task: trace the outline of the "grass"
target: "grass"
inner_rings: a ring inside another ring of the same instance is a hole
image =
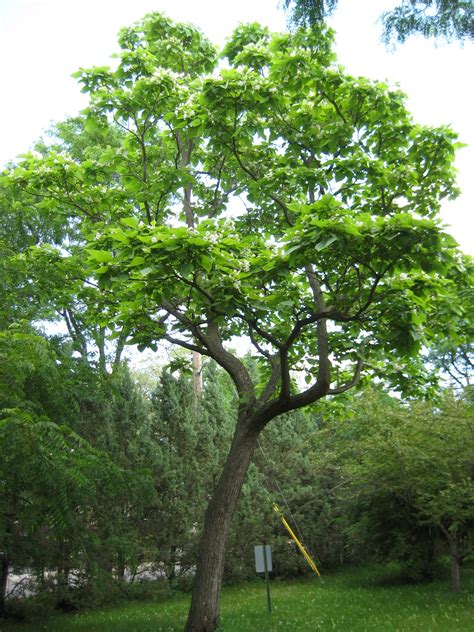
[[[463,576],[463,591],[457,595],[450,592],[448,580],[421,585],[401,585],[393,575],[387,575],[387,569],[367,568],[363,569],[350,569],[327,575],[322,583],[315,578],[271,583],[272,615],[267,614],[265,586],[262,580],[223,589],[222,599],[222,632],[269,632],[284,631],[313,632],[318,631],[359,632],[469,632],[473,630],[474,594],[474,569],[465,569]],[[188,595],[177,595],[160,602],[134,602],[111,608],[77,614],[57,615],[42,623],[28,624],[0,624],[0,632],[182,632],[190,599]]]

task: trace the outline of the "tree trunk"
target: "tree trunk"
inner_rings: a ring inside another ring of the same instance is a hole
[[[125,582],[125,576],[126,566],[124,554],[120,553],[118,555],[117,572],[116,570],[117,575],[117,579],[121,582]]]
[[[60,552],[61,558],[58,565],[57,570],[57,574],[56,589],[60,595],[64,595],[68,588],[70,568],[69,567],[68,552],[68,548],[66,542],[62,541],[60,545]]]
[[[458,548],[457,543],[454,539],[450,539],[449,543],[449,547],[451,562],[451,583],[453,592],[460,593],[460,557]]]
[[[9,561],[6,555],[2,555],[0,558],[0,616],[4,616],[6,613],[6,594],[8,578],[9,570]]]
[[[170,553],[168,562],[166,566],[166,576],[169,581],[173,581],[176,577],[176,563],[177,559],[176,557],[177,549],[177,545],[170,545]]]
[[[218,628],[220,593],[224,564],[225,546],[229,529],[239,496],[257,442],[258,432],[249,430],[248,420],[240,419],[237,426],[229,453],[215,491],[206,511],[203,531],[200,542],[190,611],[184,632],[213,632]]]
[[[193,355],[193,385],[194,405],[196,409],[198,405],[200,400],[203,385],[202,380],[202,355],[194,350]]]

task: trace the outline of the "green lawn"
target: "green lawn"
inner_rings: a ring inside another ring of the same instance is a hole
[[[464,587],[461,594],[455,595],[449,591],[449,584],[445,581],[422,585],[403,585],[388,581],[381,569],[352,569],[325,576],[323,583],[316,579],[279,582],[274,580],[271,585],[273,611],[271,616],[267,613],[264,582],[255,582],[224,589],[222,600],[222,632],[271,632],[275,631],[296,632],[330,631],[345,632],[471,632],[474,628],[474,569],[468,569],[463,574]],[[189,596],[179,595],[160,602],[135,602],[109,609],[72,615],[58,615],[43,623],[10,625],[0,624],[1,632],[149,632],[182,632],[189,600]]]

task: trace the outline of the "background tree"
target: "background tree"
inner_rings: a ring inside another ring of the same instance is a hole
[[[101,292],[84,277],[84,255],[80,248],[84,241],[76,224],[67,212],[50,213],[47,204],[43,204],[41,199],[34,198],[34,204],[27,188],[21,191],[2,187],[0,191],[0,245],[3,255],[0,265],[0,277],[2,281],[2,305],[0,317],[6,324],[14,320],[54,322],[67,332],[74,352],[80,356],[85,364],[96,365],[104,375],[118,368],[125,343],[125,336],[115,327],[113,336],[106,323],[97,323],[97,316],[101,310]],[[35,143],[35,155],[44,157],[61,152],[64,147],[72,160],[85,160],[86,149],[95,156],[106,148],[117,145],[117,132],[112,132],[105,137],[86,129],[82,120],[74,118],[60,124],[49,132],[48,143],[42,140]],[[65,196],[71,195],[66,185]]]
[[[458,392],[466,394],[466,389],[472,386],[474,375],[474,326],[474,270],[472,258],[466,257],[461,263],[464,282],[458,284],[458,296],[456,300],[456,305],[462,306],[458,313],[451,317],[457,321],[455,327],[448,338],[433,346],[428,356],[428,363],[441,373],[447,383]]]
[[[159,528],[154,520],[150,526],[155,533],[159,559],[164,564],[166,573],[169,579],[174,579],[177,575],[187,575],[195,562],[196,534],[197,527],[200,523],[205,505],[205,497],[209,489],[209,482],[213,474],[212,451],[210,442],[209,427],[202,424],[193,401],[193,386],[189,374],[182,373],[176,377],[170,371],[165,369],[160,376],[158,384],[152,396],[153,427],[156,439],[157,459],[157,470],[156,475],[159,498],[156,516],[160,522]],[[197,471],[203,472],[200,476],[196,476]]]
[[[64,373],[56,363],[57,357],[45,340],[31,331],[25,332],[12,329],[0,333],[0,441],[1,459],[0,494],[1,498],[0,527],[1,572],[0,581],[0,607],[3,615],[5,608],[5,592],[10,569],[28,567],[44,578],[45,568],[57,569],[59,577],[67,584],[67,577],[73,561],[87,549],[88,517],[96,508],[97,492],[101,486],[108,489],[108,493],[118,492],[123,484],[119,470],[105,454],[93,448],[66,424],[65,405]]]
[[[336,437],[331,454],[334,466],[340,468],[340,482],[337,494],[347,513],[347,533],[356,549],[375,552],[379,559],[401,562],[405,574],[415,580],[431,578],[439,544],[442,540],[450,556],[452,587],[455,592],[460,590],[460,564],[472,550],[472,529],[474,517],[474,482],[472,474],[473,427],[472,403],[462,397],[455,399],[448,391],[439,405],[423,402],[406,404],[375,391],[354,399],[346,414],[346,420],[330,424],[320,440],[323,446],[332,437]]]
[[[387,44],[404,43],[410,35],[421,35],[427,38],[433,38],[444,39],[448,41],[457,40],[461,42],[474,39],[474,8],[472,0],[403,0],[392,9],[381,14],[381,20],[383,28],[382,40]],[[338,0],[283,0],[283,6],[288,11],[289,21],[293,26],[309,26],[321,23],[332,14],[339,4]]]
[[[0,426],[2,459],[1,484],[0,548],[2,552],[2,597],[4,601],[8,571],[26,568],[36,576],[36,589],[47,592],[46,574],[50,571],[56,572],[55,601],[65,604],[79,598],[71,592],[71,581],[87,595],[90,603],[96,598],[98,578],[111,584],[113,572],[119,575],[124,566],[133,567],[148,545],[146,538],[142,539],[144,508],[153,503],[154,493],[149,471],[143,466],[151,461],[151,433],[145,408],[125,369],[110,377],[73,355],[71,346],[57,337],[47,340],[23,324],[18,323],[0,333]]]

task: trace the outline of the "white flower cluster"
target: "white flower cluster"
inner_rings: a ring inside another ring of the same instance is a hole
[[[223,227],[227,230],[231,231],[234,230],[235,226],[235,222],[232,218],[228,217],[226,217],[223,221]]]
[[[38,164],[40,165],[35,165],[34,172],[38,174],[47,174],[51,172],[51,168],[49,165],[43,164]]]
[[[267,51],[267,47],[262,43],[250,43],[245,46],[244,51],[247,52],[247,51],[254,52],[266,53]]]
[[[236,265],[233,269],[229,271],[228,276],[229,274],[229,280],[232,286],[239,291],[241,290],[241,283],[242,285],[241,279],[238,278],[239,276],[242,271],[242,269],[241,265]]]
[[[157,67],[154,72],[152,76],[157,79],[161,79],[163,77],[167,77],[171,78],[175,81],[184,77],[184,73],[178,73],[168,68],[162,67]]]
[[[219,235],[216,233],[211,233],[206,236],[207,240],[208,241],[212,244],[217,244],[219,241]]]
[[[69,163],[73,163],[74,161],[70,155],[65,151],[61,149],[54,158],[54,162],[57,163],[61,163],[61,164],[66,162]]]
[[[436,272],[428,273],[422,270],[416,272],[415,276],[411,276],[405,273],[400,273],[397,278],[401,281],[407,281],[411,280],[412,281],[416,278],[417,281],[421,280],[430,282],[436,279],[439,279],[440,277],[439,273]]]
[[[196,95],[194,94],[190,94],[185,102],[182,104],[181,108],[185,111],[188,116],[192,117],[196,112]]]

